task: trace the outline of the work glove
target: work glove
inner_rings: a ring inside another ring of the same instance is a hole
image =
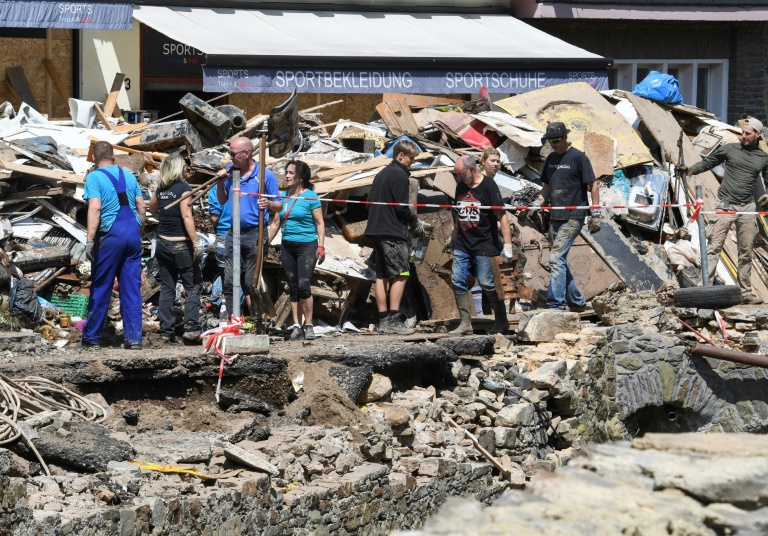
[[[766,194],[761,196],[758,200],[758,205],[759,203],[760,208],[764,209],[768,208],[768,194]]]
[[[317,262],[318,264],[322,264],[324,262],[325,258],[325,250],[324,246],[319,245],[316,250]]]
[[[601,229],[601,225],[600,218],[592,216],[588,220],[588,224],[587,224],[589,232],[592,234],[599,232]]]
[[[433,234],[434,228],[431,224],[419,219],[417,219],[416,223],[413,227],[413,232],[415,236],[420,237],[431,239]]]
[[[87,240],[85,250],[86,259],[90,262],[94,261],[93,253],[94,241],[92,240]]]
[[[444,245],[442,249],[443,254],[444,253],[452,253],[453,248],[452,245],[452,236],[449,236],[447,241]]]
[[[602,210],[599,208],[591,208],[590,211],[590,216],[593,218],[601,218],[602,216]]]
[[[505,243],[503,247],[502,254],[503,258],[506,263],[512,262],[514,255],[513,245],[510,243]]]
[[[203,249],[199,244],[195,246],[193,254],[193,263],[196,264],[201,264],[204,254]]]
[[[678,164],[680,165],[675,166],[675,170],[679,173],[688,176],[690,176],[690,169],[687,165],[683,164]]]

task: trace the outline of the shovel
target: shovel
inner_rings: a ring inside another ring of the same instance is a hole
[[[265,281],[261,275],[263,262],[263,248],[264,224],[261,220],[258,230],[258,236],[257,259],[251,289],[251,295],[252,303],[258,311],[272,316],[276,316],[277,312],[274,304],[269,294]],[[266,139],[262,134],[259,145],[259,193],[263,193],[265,185],[266,145]]]
[[[270,147],[271,156],[278,158],[290,151],[299,139],[298,122],[298,97],[295,89],[290,97],[282,104],[272,109],[267,121],[269,142],[267,144],[267,137],[263,131],[260,138],[259,173],[259,193],[263,193],[265,184],[266,148]],[[252,299],[259,311],[273,316],[277,314],[275,306],[270,297],[265,282],[261,276],[263,261],[263,222],[259,224],[256,268],[254,272],[254,277],[251,288]]]

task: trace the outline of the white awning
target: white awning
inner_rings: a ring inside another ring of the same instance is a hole
[[[342,87],[332,92],[355,92],[349,81],[362,73],[391,75],[400,80],[399,73],[421,70],[430,71],[433,80],[424,87],[434,87],[435,76],[442,79],[452,70],[455,81],[478,81],[485,73],[487,80],[517,80],[526,72],[524,85],[531,85],[533,79],[557,79],[552,70],[568,71],[575,76],[587,76],[564,81],[584,81],[604,75],[610,60],[569,44],[507,15],[299,11],[141,6],[135,6],[134,18],[173,39],[208,54],[204,72],[206,90],[244,91],[290,91],[289,83],[297,77],[304,81],[309,73],[311,81],[336,76]],[[472,91],[467,87],[446,87],[442,93],[462,93]],[[310,85],[299,90],[309,92],[320,88]],[[377,88],[363,87],[364,92],[375,93]],[[223,83],[212,89],[214,77]]]

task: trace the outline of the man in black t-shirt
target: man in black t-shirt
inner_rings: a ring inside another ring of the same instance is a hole
[[[491,259],[501,252],[509,262],[513,258],[512,238],[508,216],[503,208],[479,208],[491,206],[500,207],[504,205],[499,189],[495,182],[479,171],[477,159],[466,154],[455,163],[454,172],[458,182],[455,197],[455,217],[453,234],[450,243],[453,251],[452,280],[457,305],[460,315],[460,326],[449,333],[456,335],[465,335],[473,333],[470,312],[470,296],[467,283],[470,273],[474,276],[488,299],[494,312],[495,320],[489,334],[502,333],[509,329],[509,325],[504,302],[497,294],[491,266]],[[499,221],[504,242],[503,251],[499,243],[498,226]]]
[[[549,142],[553,150],[546,159],[540,176],[544,185],[534,205],[540,207],[549,197],[551,206],[556,207],[589,205],[587,193],[591,189],[593,207],[600,204],[599,193],[599,184],[596,180],[592,166],[585,154],[569,144],[567,138],[568,130],[563,122],[553,122],[548,124],[543,142]],[[569,250],[583,227],[587,209],[561,209],[552,209],[550,229],[550,255],[549,259],[550,275],[550,282],[547,294],[547,309],[583,311],[586,306],[586,301],[579,291],[569,269],[566,258]],[[599,218],[601,213],[599,208],[588,209],[592,218]]]

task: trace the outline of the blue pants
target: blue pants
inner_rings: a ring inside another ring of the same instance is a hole
[[[454,248],[453,252],[452,275],[452,283],[455,294],[461,294],[469,291],[467,285],[468,277],[471,273],[475,278],[487,296],[492,296],[496,293],[491,263],[491,257],[481,256],[475,256]]]
[[[99,232],[95,238],[93,252],[94,260],[91,267],[91,294],[88,305],[88,315],[82,337],[83,341],[92,344],[100,344],[103,325],[108,311],[115,279],[117,278],[119,286],[120,306],[125,342],[129,344],[140,344],[142,340],[142,302],[140,289],[141,281],[141,261],[142,249],[139,225],[134,214],[128,206],[120,207],[117,218],[110,230],[105,233]]]
[[[567,255],[570,248],[579,234],[583,226],[583,219],[579,220],[551,221],[550,241],[551,247],[549,259],[550,275],[550,282],[547,293],[547,308],[562,310],[566,309],[566,304],[577,306],[584,306],[586,301],[579,291],[567,264]]]

